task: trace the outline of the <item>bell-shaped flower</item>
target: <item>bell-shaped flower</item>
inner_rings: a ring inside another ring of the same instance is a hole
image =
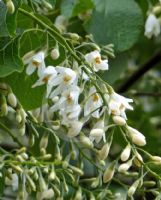
[[[95,72],[96,70],[96,72],[100,70],[108,70],[109,66],[108,65],[108,60],[103,60],[102,61],[101,56],[98,50],[94,50],[96,51],[93,51],[85,55],[85,59],[87,63],[88,62],[93,68]]]
[[[46,96],[48,97],[51,92],[53,86],[53,82],[54,82],[57,75],[57,72],[53,66],[49,66],[43,70],[43,72],[37,82],[32,86],[33,88],[39,86],[44,85],[42,84],[46,84],[47,86],[47,92]]]
[[[91,131],[90,132],[89,137],[92,142],[95,141],[97,143],[99,143],[102,139],[103,137],[103,141],[106,142],[105,131],[104,132],[105,125],[104,127],[104,122],[103,120],[99,120],[93,127]]]
[[[100,108],[103,104],[102,98],[100,96],[96,91],[95,87],[91,87],[89,93],[89,95],[88,99],[85,104],[84,109],[84,116],[87,116],[91,114],[93,117],[98,118],[100,117]]]
[[[110,97],[108,107],[109,105],[109,113],[113,115],[117,115],[123,117],[125,119],[127,119],[125,111],[126,109],[133,110],[133,108],[129,103],[133,102],[133,100],[128,98],[126,98],[114,92],[113,92]]]
[[[45,68],[45,63],[44,61],[45,57],[45,53],[41,51],[39,52],[33,56],[25,60],[24,59],[24,64],[28,64],[27,69],[26,67],[26,72],[29,76],[30,75],[36,71],[37,68],[38,72],[37,71],[39,78],[42,75],[43,71]]]
[[[60,94],[70,86],[70,85],[75,84],[76,84],[77,75],[76,72],[69,68],[61,67],[56,67],[56,69],[58,73],[57,77],[56,77],[52,83],[53,86],[57,86],[53,91],[50,96],[50,98],[54,98],[56,96]]]
[[[144,33],[146,37],[151,38],[154,34],[154,36],[158,36],[159,35],[161,30],[160,28],[160,24],[159,19],[158,20],[154,14],[150,14],[147,19],[145,25],[145,33]]]

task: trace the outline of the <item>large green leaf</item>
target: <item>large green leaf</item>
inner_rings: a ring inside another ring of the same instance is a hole
[[[107,71],[105,71],[101,73],[100,74],[103,79],[109,83],[112,84],[116,81],[120,79],[121,74],[127,69],[128,61],[128,56],[124,53],[117,55],[115,59],[109,60],[109,70]]]
[[[71,17],[75,16],[81,12],[83,12],[89,9],[91,9],[95,6],[94,5],[92,0],[63,0],[61,4],[61,14],[67,17]]]
[[[18,37],[12,40],[8,40],[7,45],[4,46],[0,51],[0,77],[4,77],[14,72],[15,71],[19,71],[20,73],[23,69],[23,65],[22,61],[19,56],[19,39]]]
[[[30,110],[31,110],[38,107],[42,104],[43,95],[45,94],[45,86],[37,87],[33,89],[32,86],[37,80],[38,78],[35,72],[33,75],[29,76],[26,75],[26,70],[24,70],[23,73],[14,73],[9,76],[5,78],[5,80],[11,87],[13,91],[25,109]]]
[[[101,0],[95,0],[95,2],[96,6],[94,10],[91,18],[85,25],[85,29],[86,29],[88,33],[92,33],[97,43],[104,44],[113,43],[115,46],[115,50],[121,52],[126,50],[132,47],[135,42],[137,42],[139,36],[142,29],[143,23],[143,16],[141,10],[137,4],[134,0]]]
[[[7,10],[7,8],[4,2],[2,1],[0,1],[0,20],[1,18],[0,25],[0,37],[9,36],[14,36],[16,31],[16,18],[18,10],[16,9],[20,6],[21,0],[12,0],[14,4],[15,8],[15,12],[12,14],[10,14]]]

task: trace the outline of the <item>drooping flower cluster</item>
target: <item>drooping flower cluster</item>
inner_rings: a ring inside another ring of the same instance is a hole
[[[113,119],[113,121],[116,125],[125,126],[128,132],[132,133],[131,132],[126,124],[127,117],[126,116],[126,110],[133,110],[133,108],[130,104],[134,100],[126,98],[107,88],[107,92],[101,94],[101,93],[91,81],[90,77],[100,70],[108,70],[108,60],[102,60],[100,52],[97,50],[88,53],[84,56],[85,60],[86,66],[78,66],[78,63],[74,64],[74,66],[45,66],[45,54],[43,51],[39,52],[25,60],[25,64],[27,64],[26,72],[29,76],[37,70],[38,80],[34,83],[32,87],[37,87],[46,84],[46,99],[50,100],[51,103],[45,107],[47,114],[51,121],[56,112],[57,118],[54,120],[59,120],[61,125],[65,125],[68,129],[67,136],[72,137],[77,136],[83,129],[84,124],[93,119],[96,121],[95,125],[91,128],[90,132],[85,136],[89,137],[90,141],[98,143],[103,140],[106,143],[106,139],[107,121],[103,120],[106,114]],[[139,143],[140,142],[138,138],[142,139],[142,134],[138,135],[139,134],[130,136],[132,140],[135,140],[134,143]],[[85,71],[83,71],[83,67],[87,67]],[[53,126],[54,129],[60,128]]]

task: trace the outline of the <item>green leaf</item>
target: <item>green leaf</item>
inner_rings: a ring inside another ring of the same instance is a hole
[[[14,39],[9,41],[8,42],[6,46],[0,50],[0,77],[4,77],[16,71],[21,72],[23,69],[23,65],[22,61],[19,56],[19,39],[18,37]]]
[[[86,10],[91,9],[95,6],[94,5],[92,0],[63,0],[61,4],[61,14],[65,16],[70,18],[71,17],[75,16],[82,12],[86,11]]]
[[[0,20],[1,18],[0,25],[0,37],[9,36],[14,36],[16,32],[16,20],[18,9],[19,5],[20,7],[21,0],[12,0],[12,1],[14,4],[15,8],[15,12],[12,14],[10,14],[7,10],[7,8],[4,2],[2,1],[0,1]]]
[[[123,73],[127,68],[128,62],[128,58],[126,54],[124,53],[117,55],[115,59],[109,60],[109,70],[107,71],[105,71],[101,73],[100,74],[103,79],[109,83],[112,84],[120,78],[122,72]]]
[[[24,70],[23,73],[14,73],[4,79],[6,83],[8,83],[11,87],[16,96],[25,109],[30,110],[41,106],[42,104],[42,100],[45,93],[45,86],[38,87],[34,88],[32,88],[32,85],[36,82],[38,78],[36,74],[37,73],[32,74],[31,76],[27,76],[26,74],[26,70]]]
[[[137,4],[134,0],[121,0],[121,4],[119,0],[95,0],[96,7],[95,8],[92,15],[91,19],[85,24],[85,28],[87,32],[93,34],[95,41],[99,43],[100,44],[104,44],[113,43],[115,46],[115,50],[121,52],[130,49],[137,41],[143,26],[143,16],[141,10]]]

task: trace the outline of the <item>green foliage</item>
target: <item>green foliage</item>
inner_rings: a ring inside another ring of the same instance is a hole
[[[63,0],[61,6],[61,12],[64,16],[68,17],[72,17],[78,15],[79,13],[84,12],[89,9],[91,9],[95,6],[94,5],[92,0]]]
[[[8,42],[0,51],[0,77],[4,77],[14,72],[15,71],[19,71],[20,73],[23,69],[23,64],[20,57],[19,56],[19,37],[17,37],[9,41],[6,42]]]
[[[139,7],[135,2],[134,0],[122,0],[120,4],[120,0],[103,0],[100,2],[99,0],[95,0],[95,8],[92,15],[90,20],[85,25],[85,27],[88,33],[92,33],[96,42],[103,44],[113,43],[115,46],[115,50],[119,52],[121,52],[127,50],[133,46],[137,41],[143,25],[143,18],[142,13]]]
[[[16,9],[20,6],[21,0],[14,0],[13,2],[16,10],[15,11],[13,14],[10,14],[7,10],[7,8],[3,1],[0,1],[0,20],[1,18],[0,25],[0,37],[8,36],[12,36],[11,37],[15,35],[16,33],[16,26],[17,22],[16,19],[18,10]]]

